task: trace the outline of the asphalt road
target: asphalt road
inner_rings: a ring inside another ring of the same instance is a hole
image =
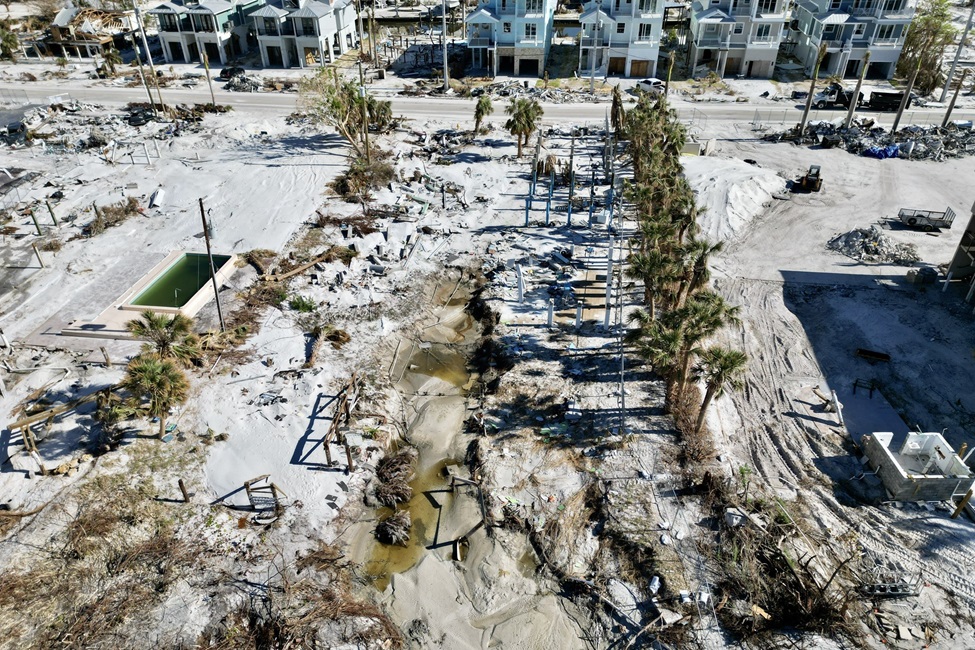
[[[693,103],[679,99],[673,104],[683,119],[692,120],[703,126],[711,122],[751,122],[758,112],[761,121],[789,126],[798,122],[801,116],[801,106],[787,102],[761,104],[753,103]],[[0,83],[0,89],[26,92],[31,103],[44,103],[49,96],[68,95],[77,100],[108,105],[147,100],[143,88],[83,87],[82,82],[34,83],[24,84]],[[392,100],[394,115],[415,119],[454,120],[465,123],[472,119],[474,100],[457,98],[406,97],[379,90],[374,94]],[[297,94],[293,93],[239,93],[224,91],[216,81],[213,85],[218,103],[231,105],[242,111],[270,114],[288,114],[296,109]],[[550,124],[590,122],[602,122],[609,108],[608,102],[597,103],[543,104],[544,114],[542,122]],[[181,103],[205,103],[211,100],[205,82],[195,88],[163,89],[163,101]],[[940,123],[944,108],[911,108],[905,114],[902,123]],[[858,110],[858,115],[871,117],[886,126],[892,123],[894,114]],[[814,111],[809,119],[832,119],[845,116],[845,111]],[[955,111],[953,119],[973,119],[973,111]],[[494,119],[500,119],[502,113],[496,109]]]

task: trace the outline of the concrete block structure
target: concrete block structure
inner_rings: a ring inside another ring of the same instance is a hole
[[[894,74],[897,61],[903,48],[905,38],[915,12],[914,7],[915,0],[798,0],[792,14],[793,31],[797,33],[795,54],[803,64],[808,75],[812,73],[820,45],[826,43],[827,53],[821,65],[821,76],[838,75],[844,77],[857,77],[861,72],[865,53],[871,52],[867,76],[871,78],[890,79]]]
[[[891,447],[894,437],[893,433],[881,432],[863,436],[861,444],[870,466],[874,470],[892,499],[907,501],[944,501],[963,497],[975,484],[975,475],[949,445],[940,433],[909,433],[897,452]]]
[[[553,32],[554,15],[556,6],[556,0],[483,0],[477,9],[467,16],[468,46],[471,51],[475,68],[484,68],[493,76],[500,74],[542,76],[547,64]]]
[[[580,17],[579,55],[578,74],[582,76],[592,73],[602,76],[617,76],[642,77],[655,76],[662,30],[665,0],[594,0],[584,5],[584,10]]]
[[[267,67],[297,67],[318,66],[333,62],[340,56],[357,45],[355,22],[357,14],[351,0],[338,0],[334,2],[321,2],[317,0],[285,0],[281,6],[267,5],[251,14],[257,36],[263,65]]]
[[[689,55],[693,71],[703,65],[721,77],[728,75],[741,75],[746,77],[771,78],[785,29],[787,0],[695,0],[692,5],[690,29],[691,34]]]
[[[197,62],[202,60],[201,54],[205,52],[211,65],[224,65],[232,58],[247,51],[249,47],[247,37],[251,23],[248,16],[265,4],[263,0],[252,0],[248,2],[230,2],[226,0],[210,0],[196,4],[178,4],[168,1],[147,12],[156,17],[159,23],[159,36],[166,62]]]

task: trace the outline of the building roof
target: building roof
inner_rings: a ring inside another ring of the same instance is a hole
[[[316,19],[330,14],[334,11],[331,5],[313,0],[303,7],[288,14],[288,18],[312,18]]]
[[[719,23],[736,22],[727,13],[715,7],[712,7],[699,14],[697,18],[697,23]]]
[[[590,22],[598,22],[604,24],[614,24],[615,20],[597,6],[579,15],[579,20],[581,23]]]
[[[467,22],[482,23],[488,23],[492,24],[500,22],[496,15],[493,12],[486,8],[482,8],[473,12],[467,16]]]
[[[825,25],[828,24],[841,24],[846,23],[850,16],[849,14],[843,13],[832,13],[819,20]]]
[[[169,2],[165,2],[157,6],[147,12],[149,14],[170,14],[168,13],[182,14],[187,13],[187,9],[185,7]]]
[[[251,17],[266,18],[278,19],[288,15],[288,11],[271,5],[266,5],[248,15]]]
[[[189,9],[188,12],[192,14],[218,14],[234,10],[234,6],[232,3],[222,0],[209,0]]]

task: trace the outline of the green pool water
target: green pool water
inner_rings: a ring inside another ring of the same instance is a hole
[[[132,300],[131,304],[137,306],[179,308],[191,299],[210,279],[209,263],[206,254],[187,253],[174,262]],[[231,259],[229,255],[213,255],[214,268],[218,270]]]

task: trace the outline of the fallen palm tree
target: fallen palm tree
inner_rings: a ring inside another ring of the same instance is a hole
[[[375,530],[375,538],[382,543],[394,545],[406,546],[410,538],[411,518],[409,511],[402,510],[396,512],[379,523]]]

